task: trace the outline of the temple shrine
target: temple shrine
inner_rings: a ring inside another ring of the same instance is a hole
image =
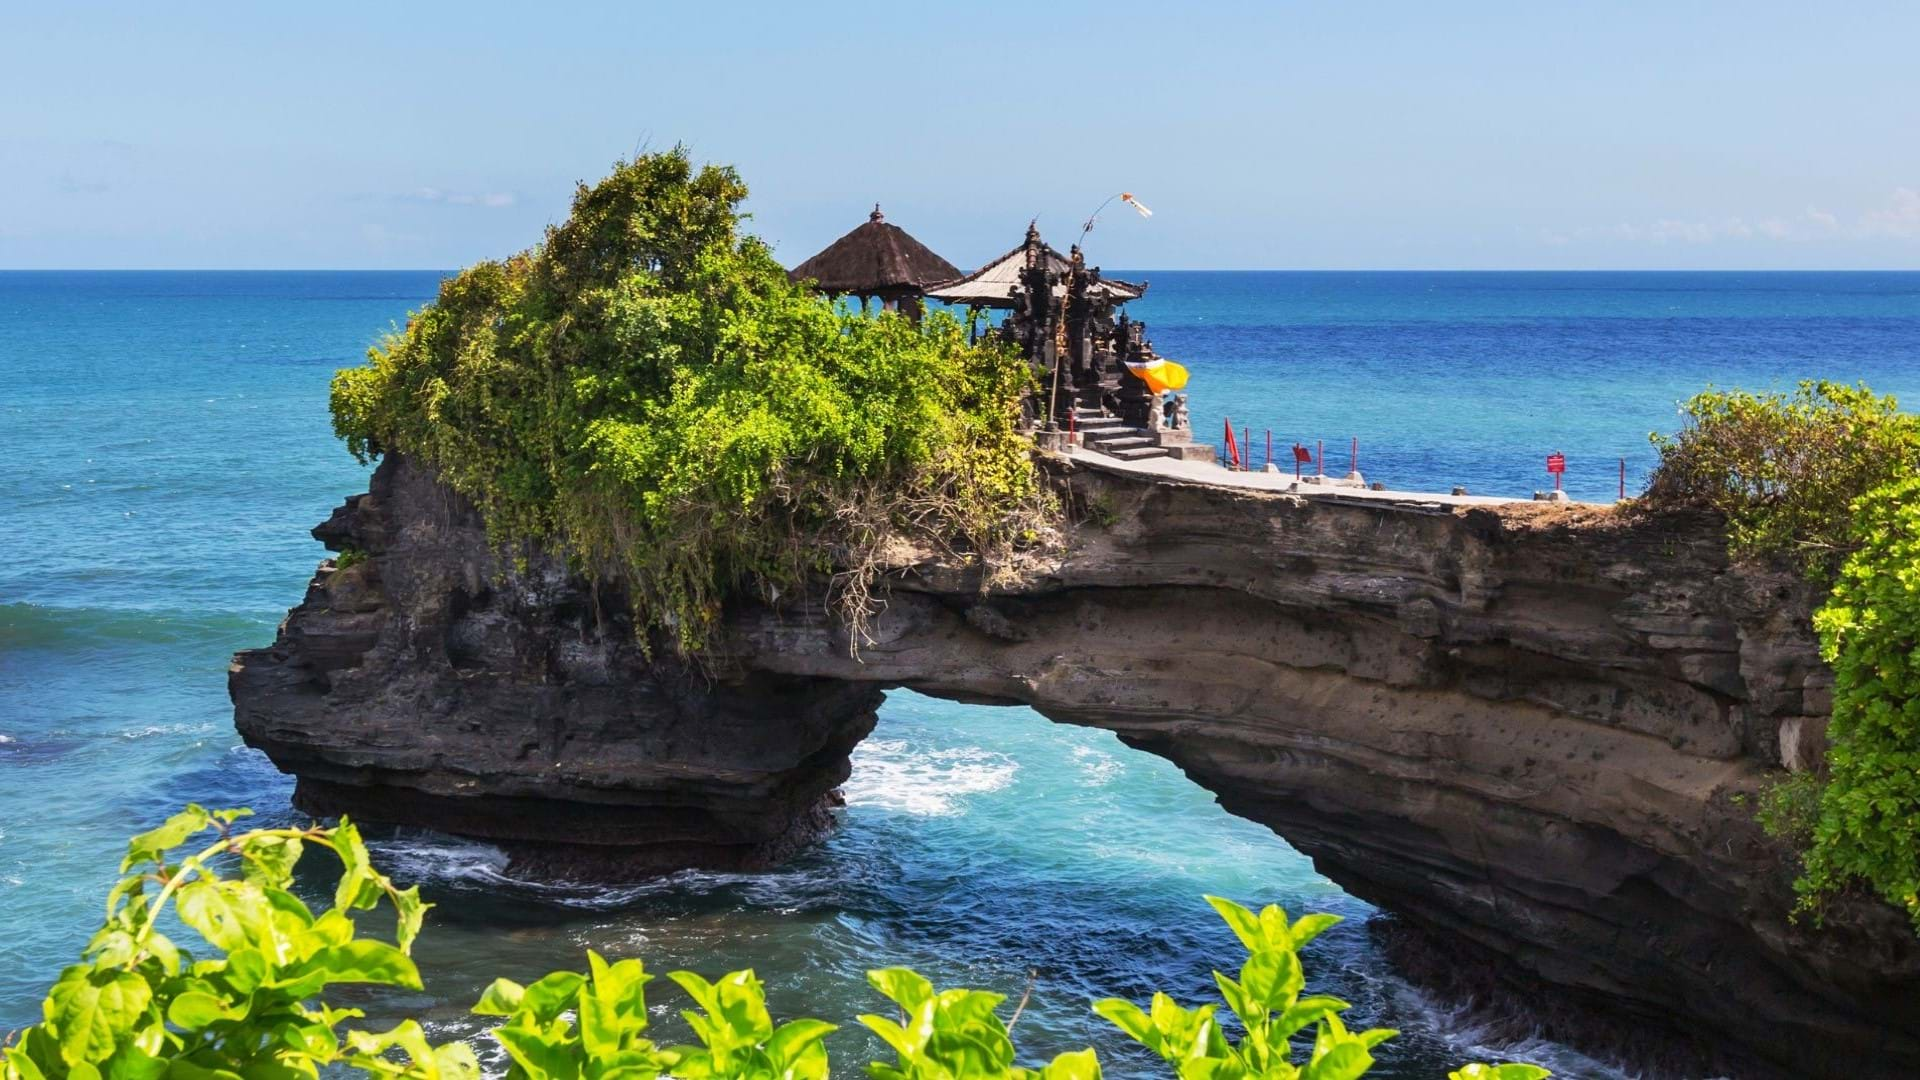
[[[974,272],[928,283],[930,267],[951,265],[895,226],[869,229],[882,223],[877,206],[871,221],[793,270],[795,280],[810,280],[828,294],[882,296],[886,303],[916,316],[923,300],[1006,314],[993,332],[1017,346],[1033,367],[1037,388],[1023,404],[1025,422],[1041,446],[1066,452],[1078,446],[1124,460],[1170,457],[1183,460],[1214,461],[1214,447],[1193,442],[1184,387],[1185,370],[1155,354],[1142,322],[1128,318],[1122,306],[1144,295],[1148,285],[1104,277],[1098,267],[1088,266],[1077,244],[1065,256],[1042,240],[1036,224],[1030,224],[1022,243]]]

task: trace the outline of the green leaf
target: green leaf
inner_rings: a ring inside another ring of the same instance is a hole
[[[1289,921],[1286,912],[1277,905],[1268,905],[1260,911],[1259,920],[1262,935],[1269,949],[1291,953],[1297,949],[1297,943],[1293,938]]]
[[[1295,948],[1302,947],[1328,929],[1342,921],[1341,916],[1319,913],[1305,915],[1294,922],[1291,928],[1291,937]]]
[[[582,1044],[591,1057],[605,1056],[626,1048],[629,1042],[648,1027],[649,1021],[643,988],[651,979],[638,959],[625,959],[610,965],[596,952],[588,951],[592,978],[579,992],[577,1012]]]
[[[1266,947],[1266,941],[1258,918],[1252,911],[1233,901],[1209,895],[1204,898],[1220,915],[1244,946],[1250,953],[1260,951]]]
[[[395,986],[416,990],[423,988],[417,968],[407,955],[394,946],[372,940],[355,940],[342,945],[322,949],[303,966],[305,970],[324,974],[326,983],[348,982]]]
[[[397,890],[391,894],[397,915],[396,940],[402,951],[409,951],[423,926],[425,915],[434,905],[422,901],[419,894],[419,887],[415,885],[403,890]]]
[[[17,1075],[20,1080],[46,1080],[45,1074],[23,1047],[7,1046],[0,1049],[0,1060],[4,1060],[9,1071]]]
[[[1067,1052],[1057,1055],[1040,1073],[1042,1080],[1102,1080],[1102,1071],[1094,1050],[1090,1048],[1075,1052]]]
[[[166,1075],[173,1059],[163,1057],[137,1046],[130,1046],[124,1048],[109,1061],[104,1076],[106,1080],[159,1080]],[[75,1080],[78,1074],[74,1073],[69,1075],[69,1080]]]
[[[441,1080],[477,1080],[481,1075],[481,1068],[472,1048],[464,1042],[456,1041],[432,1048],[432,1060]]]
[[[1351,1007],[1348,1003],[1340,999],[1323,995],[1313,995],[1300,998],[1273,1021],[1273,1030],[1277,1037],[1286,1038],[1330,1015],[1334,1015]]]
[[[284,889],[291,884],[294,866],[302,856],[303,843],[300,838],[251,833],[241,841],[242,873],[245,879],[265,887]]]
[[[932,984],[918,973],[903,967],[884,968],[867,972],[868,981],[875,989],[902,1008],[910,1012],[933,995]]]
[[[525,990],[521,985],[505,978],[496,978],[486,989],[480,999],[470,1010],[474,1015],[509,1016],[520,1009]]]
[[[558,1034],[541,1028],[511,1024],[493,1030],[493,1035],[512,1059],[526,1074],[528,1080],[577,1080],[579,1073],[578,1059],[568,1048],[568,1040]]]
[[[1293,1005],[1305,982],[1304,972],[1297,956],[1289,951],[1262,951],[1253,954],[1242,968],[1240,983],[1251,1000],[1271,1010],[1283,1012]]]
[[[332,831],[328,840],[342,862],[342,873],[335,892],[334,906],[343,911],[372,908],[376,905],[383,891],[379,876],[373,871],[369,854],[358,830],[347,818],[343,817]]]
[[[916,1038],[908,1029],[890,1019],[872,1014],[862,1014],[857,1019],[878,1035],[894,1049],[904,1063],[920,1057],[925,1041]]]
[[[124,873],[135,866],[149,862],[158,862],[165,853],[178,846],[194,834],[208,827],[210,820],[208,812],[197,804],[189,804],[185,809],[169,818],[164,824],[130,839],[127,854],[120,864],[120,871]]]
[[[187,883],[175,894],[175,909],[181,920],[217,948],[228,951],[242,948],[251,941],[264,941],[270,921],[269,904],[262,888],[250,882],[202,878]]]
[[[188,991],[175,996],[167,1006],[167,1018],[176,1026],[191,1031],[201,1030],[216,1022],[238,1020],[246,1016],[246,1006],[232,1004],[212,993],[204,991]]]
[[[1322,1051],[1316,1051],[1303,1073],[1304,1080],[1354,1080],[1367,1072],[1375,1062],[1364,1042],[1350,1037]]]
[[[111,1056],[119,1044],[130,1037],[137,1026],[141,1026],[153,997],[146,980],[127,971],[94,971],[77,965],[66,969],[51,989],[43,1005],[44,1018],[57,1039],[61,1057],[70,1068],[88,1062],[102,1062]]]
[[[1496,1066],[1478,1063],[1471,1063],[1449,1073],[1449,1080],[1544,1080],[1552,1075],[1548,1070],[1532,1065],[1517,1063],[1509,1063]]]
[[[1133,1003],[1117,998],[1108,998],[1093,1003],[1092,1010],[1112,1023],[1139,1043],[1157,1052],[1161,1052],[1161,1043],[1152,1021],[1146,1013]]]
[[[585,977],[577,972],[557,971],[548,974],[525,988],[521,1002],[521,1009],[529,1011],[538,1024],[547,1024],[574,1007],[581,987],[585,984]]]
[[[837,1030],[837,1026],[820,1020],[803,1018],[788,1022],[776,1029],[766,1044],[766,1051],[776,1069],[785,1070],[797,1062],[805,1051],[818,1045],[827,1034]]]
[[[1401,1033],[1396,1029],[1372,1029],[1359,1033],[1358,1036],[1369,1049],[1376,1047]]]
[[[361,1070],[377,1074],[417,1076],[430,1080],[437,1080],[439,1064],[442,1059],[428,1043],[424,1031],[416,1021],[406,1020],[385,1032],[377,1033],[353,1031],[346,1034],[346,1044],[354,1053],[347,1063]],[[394,1049],[402,1050],[413,1067],[409,1069],[398,1068],[381,1056]],[[477,1072],[477,1062],[472,1061],[470,1052],[465,1056],[473,1071],[462,1075],[469,1076]],[[456,1051],[449,1054],[449,1059],[459,1065],[462,1056]]]

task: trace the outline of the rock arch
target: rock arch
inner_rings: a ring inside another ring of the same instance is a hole
[[[1271,826],[1345,889],[1580,1001],[1646,1023],[1680,1020],[1715,1047],[1811,1075],[1870,1075],[1879,1065],[1920,1071],[1920,947],[1896,913],[1866,903],[1843,911],[1826,933],[1788,923],[1790,868],[1744,807],[1782,757],[1822,725],[1829,679],[1805,627],[1809,595],[1793,576],[1727,565],[1721,533],[1708,519],[1638,519],[1580,507],[1475,509],[1255,493],[1062,465],[1057,479],[1071,499],[1113,507],[1112,525],[1076,527],[1065,551],[1025,568],[1020,585],[982,590],[976,569],[926,562],[904,572],[854,658],[841,625],[814,607],[734,612],[724,647],[702,671],[639,651],[612,604],[548,560],[502,575],[472,509],[412,462],[392,457],[315,535],[372,556],[347,570],[323,569],[270,648],[238,654],[230,680],[241,735],[297,778],[301,806],[488,837],[532,864],[645,872],[690,865],[745,867],[779,860],[825,828],[829,803],[888,686],[971,702],[1028,704],[1054,720],[1111,729],[1130,745],[1170,758],[1234,813]]]

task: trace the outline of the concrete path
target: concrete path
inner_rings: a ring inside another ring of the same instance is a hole
[[[1118,472],[1156,476],[1216,486],[1288,493],[1308,497],[1350,500],[1372,500],[1395,503],[1439,506],[1490,506],[1514,504],[1549,505],[1529,498],[1431,493],[1389,490],[1377,491],[1362,487],[1296,482],[1292,473],[1237,472],[1208,461],[1183,461],[1166,458],[1124,460],[1082,447],[1075,447],[1071,453],[1073,460]],[[1612,504],[1569,502],[1556,505],[1608,506]]]

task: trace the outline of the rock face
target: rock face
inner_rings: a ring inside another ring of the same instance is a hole
[[[886,686],[981,703],[1025,703],[1058,721],[1097,726],[1175,762],[1233,813],[1270,825],[1345,889],[1492,963],[1500,980],[1679,1037],[1696,1061],[1742,1077],[1920,1075],[1920,945],[1899,914],[1866,901],[1837,904],[1823,930],[1789,923],[1791,863],[1754,825],[1750,801],[1783,761],[1817,760],[1830,682],[1806,626],[1810,595],[1793,576],[1730,566],[1711,520],[1640,519],[1579,507],[1468,508],[1253,493],[1061,465],[1060,486],[1089,519],[1017,585],[982,590],[976,571],[927,561],[904,569],[855,659],[842,625],[815,605],[738,609],[706,671],[642,654],[618,596],[599,594],[537,552],[516,572],[495,561],[474,510],[415,464],[389,457],[366,495],[354,497],[315,532],[331,549],[365,554],[343,570],[325,566],[271,648],[240,653],[230,676],[240,733],[297,778],[301,806],[491,838],[537,869],[646,872],[674,866],[763,866],[816,835]]]

